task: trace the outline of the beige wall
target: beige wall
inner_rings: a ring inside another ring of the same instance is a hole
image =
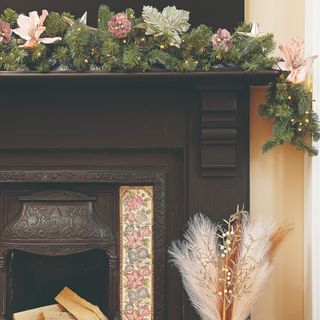
[[[256,20],[260,25],[261,32],[271,32],[275,34],[275,38],[279,44],[279,42],[285,42],[291,39],[292,37],[297,36],[304,38],[304,29],[305,21],[304,16],[305,8],[305,0],[245,0],[245,19],[249,22]]]
[[[277,222],[287,221],[295,224],[295,231],[282,248],[276,259],[274,275],[267,289],[253,312],[253,320],[303,320],[304,305],[303,307],[304,274],[303,227],[303,178],[304,155],[289,146],[278,148],[264,155],[261,152],[261,146],[271,134],[271,123],[260,118],[258,111],[258,106],[265,98],[265,88],[252,88],[251,101],[251,212],[254,216],[266,219],[272,219]],[[297,35],[304,37],[304,0],[246,0],[246,21],[258,20],[262,32],[275,32],[277,42],[287,41]]]
[[[259,118],[258,107],[265,97],[265,88],[255,86],[252,90],[251,99],[251,212],[254,216],[273,221],[280,222],[286,221],[295,224],[295,231],[278,253],[275,263],[275,271],[269,285],[253,313],[253,320],[303,320],[303,291],[304,287],[303,252],[303,161],[304,155],[290,146],[280,147],[266,154],[262,154],[261,147],[271,134],[271,123]]]

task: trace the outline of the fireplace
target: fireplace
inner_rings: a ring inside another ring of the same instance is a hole
[[[189,217],[200,211],[218,220],[233,212],[238,204],[249,206],[249,85],[267,84],[278,74],[274,72],[244,73],[240,71],[216,71],[204,73],[179,74],[175,73],[113,74],[86,73],[78,74],[0,74],[0,83],[3,91],[0,124],[0,254],[0,271],[1,319],[11,319],[12,312],[47,304],[63,283],[97,305],[112,319],[122,319],[134,309],[145,310],[144,320],[197,319],[183,290],[179,276],[167,259],[167,247],[171,240],[180,238]],[[128,206],[128,197],[141,197],[135,203],[144,203],[144,208]],[[32,290],[33,294],[24,299],[27,290]],[[28,282],[36,272],[38,278]],[[77,271],[70,276],[74,265]],[[36,89],[37,95],[30,95]],[[46,281],[55,279],[53,284]]]
[[[26,253],[26,252],[16,250],[11,252],[11,257],[7,260],[10,265],[10,273],[9,277],[11,285],[11,309],[13,313],[20,312],[36,308],[40,306],[47,306],[54,303],[53,298],[66,286],[88,301],[99,306],[103,313],[108,314],[110,310],[108,298],[110,294],[109,289],[109,263],[107,253],[101,250],[92,250],[87,252],[65,256],[49,256]]]
[[[117,289],[114,267],[117,260],[115,240],[109,226],[100,222],[96,213],[94,204],[96,197],[88,196],[82,193],[58,189],[52,189],[18,197],[21,209],[16,219],[7,225],[2,234],[0,248],[3,262],[7,266],[4,276],[9,283],[10,297],[7,306],[10,314],[17,312],[51,304],[54,302],[53,298],[67,285],[75,289],[86,297],[100,305],[105,312],[110,310],[109,304],[114,293]],[[9,289],[4,286],[1,292],[5,292]],[[101,253],[93,251],[100,249]],[[25,253],[32,253],[37,255],[29,255]]]

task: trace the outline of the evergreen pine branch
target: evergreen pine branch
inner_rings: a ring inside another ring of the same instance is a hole
[[[147,56],[146,59],[151,66],[151,67],[155,67],[158,65],[160,65],[166,69],[170,71],[178,71],[180,67],[181,63],[181,61],[175,57],[166,52],[162,50],[155,49],[155,50],[150,51]]]
[[[56,12],[50,12],[49,16],[46,18],[45,23],[46,30],[43,34],[44,37],[55,37],[57,36],[64,37],[65,34],[70,27],[70,26],[65,18],[73,19],[74,18],[71,14],[67,13],[63,13],[62,15]]]
[[[141,58],[141,53],[138,46],[132,45],[133,46],[129,46],[124,50],[123,57],[123,66],[125,70],[131,71],[138,68],[140,64]]]
[[[98,12],[98,27],[100,30],[104,30],[107,28],[108,22],[112,17],[114,14],[114,12],[110,11],[109,7],[106,5],[104,4],[100,6]]]
[[[12,8],[8,8],[4,10],[0,17],[0,20],[4,21],[10,24],[11,27],[14,27],[16,24],[16,20],[17,22],[18,15],[15,10],[11,9]]]
[[[266,102],[260,106],[260,113],[263,118],[274,120],[272,135],[268,142],[262,147],[263,153],[279,145],[286,144],[293,144],[297,149],[305,151],[310,155],[316,155],[316,150],[312,145],[312,140],[317,142],[320,138],[320,129],[318,115],[312,109],[312,103],[311,94],[300,84],[293,84],[288,82],[284,77],[280,77],[275,83],[269,85]]]

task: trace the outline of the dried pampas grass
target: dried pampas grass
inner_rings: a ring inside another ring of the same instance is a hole
[[[182,277],[183,284],[193,305],[203,320],[245,320],[249,316],[253,306],[256,302],[272,273],[272,261],[277,250],[292,229],[291,225],[283,225],[277,228],[252,219],[246,211],[236,211],[222,226],[216,225],[209,219],[201,214],[195,215],[189,222],[183,241],[174,241],[170,247],[169,252],[172,261],[178,269]]]

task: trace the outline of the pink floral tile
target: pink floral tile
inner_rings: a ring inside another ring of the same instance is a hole
[[[120,306],[121,318],[124,320],[153,320],[153,188],[149,186],[136,187],[132,186],[124,186],[120,188]]]

